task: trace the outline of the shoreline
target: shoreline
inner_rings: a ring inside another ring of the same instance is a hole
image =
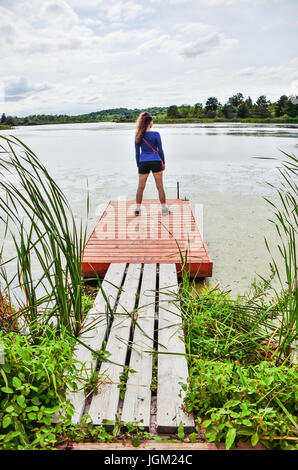
[[[155,124],[169,124],[167,125],[176,124],[215,124],[219,123],[234,124],[289,124],[298,125],[298,118],[276,119],[272,118],[264,119],[255,119],[251,118],[247,119],[235,119],[231,120],[218,118],[214,119],[194,119],[190,118],[170,119],[163,119],[155,118],[154,120]],[[137,121],[130,119],[116,119],[112,120],[111,119],[107,120],[99,120],[89,121],[91,120],[78,121],[74,120],[70,121],[52,122],[54,121],[36,123],[18,124],[13,126],[9,125],[0,125],[0,130],[6,130],[13,129],[19,127],[31,127],[47,125],[83,124],[110,123],[115,123],[119,124],[130,123],[134,123]]]

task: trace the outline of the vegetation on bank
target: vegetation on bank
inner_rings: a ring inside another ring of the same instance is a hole
[[[247,294],[234,300],[226,293],[217,288],[207,288],[198,295],[185,272],[178,300],[178,304],[183,318],[190,373],[188,386],[181,384],[186,392],[185,406],[187,411],[194,413],[207,439],[218,444],[224,439],[228,450],[238,438],[249,438],[253,446],[260,441],[269,448],[293,449],[297,447],[298,437],[297,413],[298,409],[298,366],[295,362],[297,337],[298,292],[297,248],[296,244],[298,227],[298,187],[297,183],[298,161],[293,155],[284,154],[286,158],[279,169],[281,178],[280,187],[276,189],[279,200],[279,205],[265,198],[275,211],[270,222],[275,226],[279,239],[277,248],[282,261],[278,263],[271,254],[271,277],[254,283]],[[275,277],[279,281],[280,289],[272,288],[272,281]],[[270,254],[272,249],[268,240],[264,240]]]
[[[290,97],[283,95],[275,102],[271,102],[267,100],[266,96],[262,95],[254,103],[251,97],[244,98],[243,93],[237,93],[229,98],[225,104],[221,104],[216,97],[209,97],[204,105],[201,103],[197,103],[192,106],[187,104],[183,104],[179,106],[175,105],[167,107],[151,107],[144,109],[136,109],[118,108],[103,110],[86,114],[72,116],[66,115],[31,115],[24,117],[6,116],[3,112],[0,123],[12,126],[69,123],[105,122],[135,122],[140,112],[147,111],[151,113],[157,123],[176,123],[199,122],[232,122],[255,123],[298,123],[298,101],[297,97]]]
[[[0,342],[3,346],[5,361],[0,366],[0,447],[6,449],[42,449],[79,441],[112,441],[118,439],[129,439],[137,446],[142,439],[154,438],[141,427],[117,421],[113,432],[109,433],[102,427],[93,427],[89,417],[85,416],[82,425],[71,424],[72,407],[66,397],[66,392],[79,386],[85,389],[94,388],[98,374],[85,382],[81,376],[83,365],[72,358],[72,351],[85,317],[93,302],[86,294],[81,277],[81,257],[86,235],[85,226],[75,220],[70,205],[37,156],[18,139],[2,137],[0,164],[0,217],[5,237],[10,236],[15,248],[15,258],[4,260],[5,240],[0,253]],[[273,208],[272,220],[279,237],[278,249],[283,263],[271,260],[272,277],[253,284],[248,294],[235,300],[217,287],[207,288],[198,294],[186,270],[177,299],[184,325],[186,351],[190,372],[189,383],[180,385],[186,390],[185,409],[194,413],[198,430],[189,436],[192,443],[201,438],[199,425],[206,439],[217,444],[224,441],[228,450],[240,439],[249,439],[253,446],[260,440],[268,448],[293,449],[298,439],[297,418],[297,367],[293,362],[293,353],[297,336],[297,305],[298,295],[296,241],[297,229],[298,163],[295,157],[287,154],[280,168],[281,183],[278,192],[280,204],[275,204],[268,199]],[[102,350],[93,352],[101,363],[106,361],[109,354],[104,345]],[[124,368],[120,386],[121,394],[125,390],[126,372]],[[271,282],[274,277],[280,280],[280,289],[273,289]],[[156,392],[156,375],[157,359],[151,390]],[[41,267],[40,279],[35,279],[36,263]],[[184,439],[183,426],[179,426],[178,439]],[[270,243],[265,239],[266,246],[270,251]],[[86,209],[88,215],[88,198]]]

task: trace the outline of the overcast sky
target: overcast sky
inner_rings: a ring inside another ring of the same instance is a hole
[[[0,0],[0,112],[13,115],[22,115],[40,113],[83,113],[116,107],[140,108],[150,106],[167,106],[174,104],[205,102],[209,96],[217,96],[223,103],[234,93],[241,91],[245,96],[250,95],[254,100],[262,94],[275,101],[281,94],[297,93],[298,73],[298,0],[65,0]]]

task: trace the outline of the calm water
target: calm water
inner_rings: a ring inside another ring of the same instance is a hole
[[[252,158],[257,156],[282,158],[280,150],[297,155],[298,139],[298,126],[287,125],[199,124],[157,125],[153,128],[161,133],[166,160],[165,185],[168,197],[176,197],[176,181],[180,182],[182,196],[188,197],[193,204],[204,204],[204,234],[214,262],[214,275],[211,281],[231,289],[235,293],[242,293],[257,274],[267,275],[268,258],[263,241],[265,235],[274,243],[274,232],[267,218],[271,216],[271,210],[261,197],[271,195],[272,191],[265,182],[277,183],[276,162]],[[71,202],[76,215],[83,217],[88,183],[91,199],[91,209],[88,224],[90,229],[95,223],[97,205],[120,196],[134,199],[137,177],[134,149],[134,124],[101,123],[97,124],[77,124],[22,127],[0,133],[16,135],[30,147],[46,165]],[[155,187],[150,176],[144,198],[156,197]]]

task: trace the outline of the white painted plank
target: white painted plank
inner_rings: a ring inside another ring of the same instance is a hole
[[[107,321],[110,317],[106,300],[100,288],[93,306],[89,312],[85,320],[82,332],[78,339],[94,350],[100,349],[106,333],[107,327]],[[114,263],[109,266],[102,284],[102,288],[106,295],[111,309],[114,309],[119,289],[122,283],[125,273],[126,263]],[[97,360],[92,356],[92,352],[83,345],[78,343],[74,350],[74,356],[79,362],[76,366],[83,380],[77,383],[78,388],[81,389],[84,383],[84,379],[91,377],[93,372],[96,368]],[[69,391],[67,395],[74,407],[75,411],[71,421],[74,423],[79,423],[83,413],[85,405],[85,394],[83,389],[76,391]]]
[[[114,421],[118,407],[120,392],[118,386],[120,382],[120,378],[126,358],[131,325],[131,318],[130,314],[134,311],[136,295],[138,288],[141,270],[141,264],[130,264],[127,273],[114,318],[106,348],[111,353],[109,360],[118,364],[106,363],[101,363],[100,372],[105,374],[101,382],[98,386],[98,395],[93,395],[89,410],[89,414],[94,424],[98,425],[102,424],[104,420]]]
[[[179,382],[185,383],[188,376],[188,368],[186,359],[184,355],[185,351],[185,347],[183,341],[179,338],[183,337],[182,323],[179,309],[172,303],[178,288],[176,268],[175,264],[160,264],[159,273],[159,313],[158,336],[158,352],[163,353],[170,352],[178,355],[166,354],[158,354],[158,376],[157,399],[157,428],[158,432],[176,432],[181,420],[186,431],[192,431],[194,428],[194,422],[193,417],[188,415],[182,410],[183,400],[185,394],[181,389]]]
[[[137,323],[135,327],[134,335],[129,367],[137,372],[129,373],[123,407],[121,421],[128,423],[134,422],[134,423],[142,421],[141,425],[148,431],[150,423],[151,399],[151,386],[152,376],[153,358],[149,351],[153,351],[155,304],[156,276],[156,264],[145,264],[144,267],[140,293]]]

